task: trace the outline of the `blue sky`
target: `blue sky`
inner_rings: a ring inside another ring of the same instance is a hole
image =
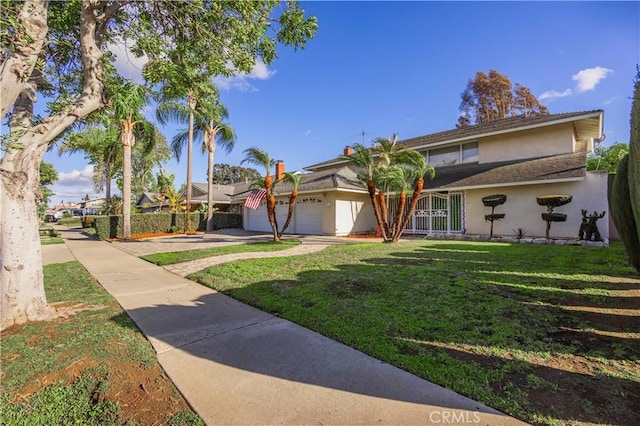
[[[628,142],[632,86],[636,64],[640,63],[640,2],[302,2],[308,14],[317,15],[319,31],[303,51],[280,47],[279,57],[271,66],[257,65],[252,74],[233,79],[220,79],[221,98],[229,111],[229,121],[239,137],[230,155],[218,149],[215,162],[239,165],[245,148],[257,147],[285,162],[287,170],[292,171],[340,155],[345,146],[359,142],[370,143],[372,139],[397,133],[403,139],[454,128],[459,114],[460,94],[476,72],[494,69],[529,88],[552,113],[605,109],[605,146],[618,142]],[[82,154],[60,157],[52,151],[44,160],[53,163],[60,175],[52,202],[79,201],[85,194],[96,195],[90,184],[90,169]],[[206,181],[206,158],[195,143],[193,181]],[[186,181],[186,160],[183,156],[180,162],[171,161],[163,167],[175,175],[178,185]],[[161,128],[169,140],[181,125],[171,125]],[[122,70],[135,77],[135,64],[122,64]]]

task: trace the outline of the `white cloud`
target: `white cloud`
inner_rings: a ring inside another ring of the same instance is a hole
[[[243,92],[255,92],[260,90],[249,81],[254,80],[267,80],[277,73],[275,71],[269,70],[268,66],[258,59],[250,74],[241,73],[233,77],[218,77],[214,78],[214,83],[220,88],[226,90],[236,89]]]
[[[58,172],[58,179],[55,183],[56,185],[67,186],[78,186],[83,185],[92,184],[92,178],[94,169],[93,165],[87,165],[82,171],[74,170],[68,173],[64,172]]]
[[[572,80],[577,81],[576,90],[579,94],[580,93],[588,91],[593,90],[597,84],[609,74],[614,72],[612,70],[604,67],[596,66],[596,67],[584,69],[580,71],[576,74],[572,76]]]
[[[116,44],[108,44],[107,49],[115,55],[115,65],[120,75],[121,75],[138,83],[143,83],[142,72],[143,66],[148,62],[148,58],[145,56],[138,58],[132,53],[130,51],[127,45],[129,43],[134,43],[131,41],[122,41]]]
[[[550,99],[560,98],[569,96],[573,93],[572,89],[568,88],[562,92],[560,92],[553,90],[547,91],[543,93],[539,96],[539,100]]]
[[[608,105],[618,100],[619,99],[623,98],[623,96],[619,95],[615,96],[614,96],[603,102],[604,105]]]
[[[311,134],[311,130],[307,130],[304,135],[305,136],[309,136]]]

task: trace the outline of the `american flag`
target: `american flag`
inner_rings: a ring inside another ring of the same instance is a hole
[[[266,194],[266,189],[258,189],[256,190],[252,190],[245,200],[243,205],[250,209],[257,210]]]

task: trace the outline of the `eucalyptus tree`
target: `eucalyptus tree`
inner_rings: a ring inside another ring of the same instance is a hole
[[[278,226],[275,211],[275,198],[272,192],[274,183],[270,171],[272,167],[276,164],[276,161],[270,157],[268,153],[257,148],[253,147],[243,150],[245,157],[241,162],[241,164],[248,163],[263,167],[265,168],[265,175],[263,181],[265,191],[266,189],[267,207],[267,213],[269,222],[272,230],[274,241],[280,241],[278,230]]]
[[[493,69],[487,74],[481,71],[477,72],[474,79],[469,79],[466,88],[461,94],[460,115],[458,119],[457,127],[464,127],[469,125],[490,122],[499,119],[521,115],[528,116],[541,116],[550,114],[548,109],[540,103],[527,87],[517,83],[514,88],[508,77]]]
[[[283,237],[282,236],[290,224],[292,217],[298,194],[298,189],[300,185],[304,179],[304,175],[297,173],[289,172],[285,172],[283,181],[292,184],[292,189],[289,200],[289,204],[287,217],[285,222],[282,228],[279,233],[279,237]]]
[[[38,171],[45,152],[70,127],[89,118],[92,114],[108,105],[114,93],[112,83],[117,71],[113,55],[108,53],[110,44],[127,45],[133,55],[147,61],[142,74],[149,83],[168,85],[180,80],[184,69],[196,70],[205,77],[230,76],[251,71],[258,59],[269,66],[277,56],[277,43],[304,49],[307,40],[313,37],[317,28],[316,17],[307,18],[296,2],[287,2],[281,9],[275,1],[164,1],[72,0],[66,1],[26,0],[19,2],[3,0],[0,18],[0,94],[0,108],[3,120],[8,119],[9,133],[0,141],[4,154],[0,162],[0,283],[0,329],[22,322],[48,318],[55,312],[47,303],[43,285],[41,252],[35,209],[39,185]],[[41,117],[33,113],[37,95],[48,98],[45,106]]]

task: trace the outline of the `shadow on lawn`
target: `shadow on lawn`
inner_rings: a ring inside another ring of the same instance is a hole
[[[640,382],[615,375],[639,373],[640,348],[637,337],[622,334],[638,332],[637,315],[628,315],[615,309],[640,310],[640,297],[607,296],[613,283],[598,280],[581,282],[586,287],[606,294],[581,294],[552,290],[580,289],[580,283],[567,279],[521,276],[526,273],[562,271],[561,267],[540,271],[545,264],[513,256],[497,259],[480,246],[463,250],[457,245],[439,245],[437,251],[419,247],[416,251],[392,253],[385,257],[365,259],[366,264],[337,265],[335,270],[312,270],[299,272],[294,280],[265,280],[225,292],[234,297],[322,333],[330,329],[327,324],[332,322],[334,336],[387,362],[403,365],[433,364],[442,354],[486,372],[493,395],[480,391],[475,396],[508,412],[516,400],[530,420],[531,413],[571,421],[622,424],[638,424]],[[218,293],[198,298],[196,306],[158,306],[133,310],[128,313],[153,341],[171,345],[202,359],[277,378],[388,399],[420,403],[428,399],[429,390],[413,382],[399,382],[371,367],[376,361],[350,363],[357,355],[343,346],[329,350],[327,338],[313,339],[297,326],[252,309],[245,310],[247,317],[236,317],[237,302]],[[483,355],[465,350],[470,346],[494,349],[504,356]],[[315,286],[329,298],[318,303],[313,292],[305,293],[305,286]],[[633,278],[628,285],[615,283],[616,291],[637,290],[639,284]],[[509,352],[521,351],[532,356],[530,362],[510,358]],[[551,358],[547,365],[539,365],[534,358],[547,351]],[[272,295],[289,300],[293,306],[275,301]],[[612,308],[610,312],[592,311],[596,308]],[[444,407],[463,408],[442,402]],[[606,275],[630,277],[628,273]],[[467,371],[453,368],[451,374]],[[452,381],[465,382],[464,376]],[[372,342],[359,338],[371,336]]]
[[[450,392],[363,354],[318,334],[237,301],[218,292],[199,297],[189,305],[159,305],[130,310],[128,314],[135,322],[128,321],[125,313],[111,319],[122,327],[139,327],[149,339],[158,353],[162,354],[176,348],[199,358],[237,369],[288,381],[306,384],[368,396],[450,409],[475,411],[503,415],[472,400],[458,398]],[[274,401],[271,388],[264,389],[264,380],[255,381],[263,384],[254,391],[251,376],[238,374],[233,370],[216,367],[215,374],[210,375],[211,370],[205,370],[194,376],[191,387],[199,387],[205,381],[223,392],[232,392],[238,398],[258,398],[253,404],[255,410],[274,412],[291,410],[291,405],[309,398],[311,389],[292,388],[285,391],[295,393],[280,401]],[[191,360],[189,368],[196,370],[203,364]],[[339,412],[343,408],[327,407],[328,413]],[[365,405],[382,403],[364,399]],[[270,386],[283,386],[277,382],[270,382]],[[302,400],[298,399],[297,392],[302,392]],[[324,408],[318,407],[317,413],[323,413]]]
[[[580,373],[564,369],[573,367],[570,362],[555,368],[521,361],[509,360],[494,356],[479,355],[451,348],[443,348],[426,342],[416,343],[427,353],[445,353],[455,359],[480,365],[492,365],[498,369],[515,370],[508,365],[516,363],[515,372],[508,373],[500,380],[490,384],[496,394],[517,390],[525,392],[528,405],[538,413],[565,421],[570,424],[576,421],[597,424],[637,425],[640,411],[640,399],[633,396],[640,394],[640,382],[605,375]]]

